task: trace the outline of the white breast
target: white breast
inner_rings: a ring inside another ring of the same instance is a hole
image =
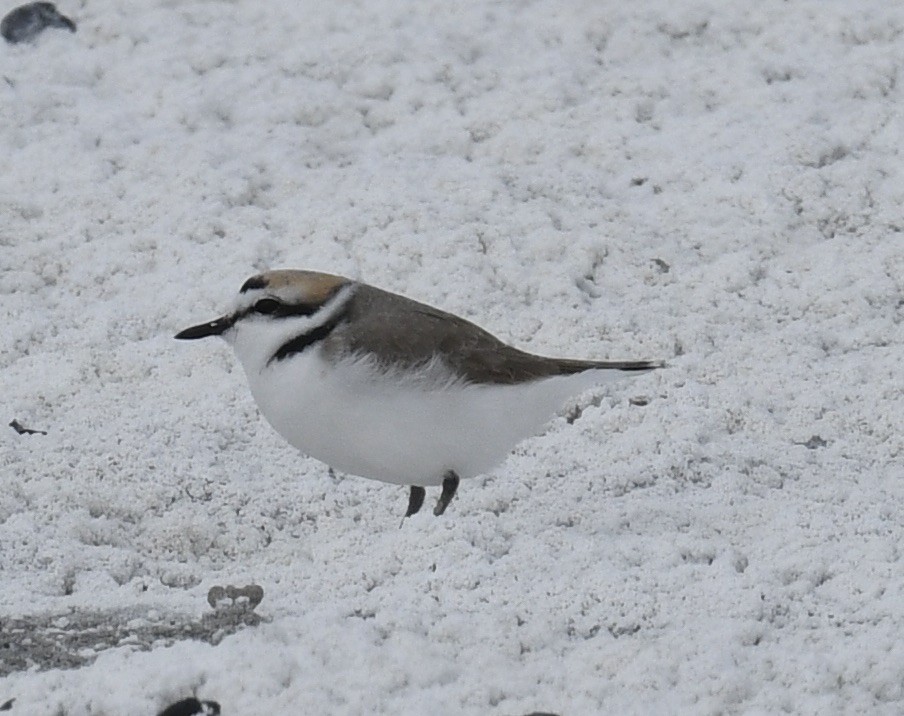
[[[608,378],[607,371],[594,371],[511,386],[464,385],[450,380],[445,383],[377,372],[371,362],[349,360],[335,366],[324,361],[319,347],[313,346],[301,353],[259,369],[260,361],[245,365],[251,391],[266,420],[293,446],[343,472],[388,482],[409,485],[439,485],[449,469],[465,479],[485,472],[502,462],[518,441],[537,433],[568,397]]]

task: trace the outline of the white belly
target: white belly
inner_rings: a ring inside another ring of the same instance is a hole
[[[398,484],[427,486],[440,484],[450,469],[464,479],[486,472],[503,461],[518,441],[537,433],[567,398],[608,377],[593,371],[571,376],[552,378],[514,386],[458,385],[439,386],[429,381],[400,382],[375,374],[368,364],[346,362],[338,371],[322,360],[318,348],[274,363],[248,377],[251,389],[262,414],[288,442],[306,454],[346,473]]]

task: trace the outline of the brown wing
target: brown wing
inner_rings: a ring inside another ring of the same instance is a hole
[[[359,285],[348,307],[348,317],[355,327],[354,332],[342,330],[353,351],[370,352],[377,346],[386,363],[410,367],[426,363],[440,353],[448,366],[465,380],[472,383],[491,383],[516,384],[554,375],[571,374],[594,368],[633,371],[649,370],[660,365],[649,362],[621,362],[617,363],[549,358],[526,353],[504,343],[485,330],[466,320],[427,305],[366,285]]]

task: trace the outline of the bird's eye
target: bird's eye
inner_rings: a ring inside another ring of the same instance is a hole
[[[258,301],[254,304],[253,309],[256,313],[265,314],[273,314],[280,308],[280,304],[277,300],[270,298],[265,298]]]

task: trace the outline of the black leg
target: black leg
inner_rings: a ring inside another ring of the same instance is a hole
[[[443,482],[441,495],[434,509],[434,515],[438,516],[443,514],[451,501],[454,497],[457,491],[460,479],[453,471],[447,472]]]
[[[409,517],[417,513],[421,508],[425,499],[425,488],[418,486],[411,486],[410,488],[409,505],[405,517]]]

